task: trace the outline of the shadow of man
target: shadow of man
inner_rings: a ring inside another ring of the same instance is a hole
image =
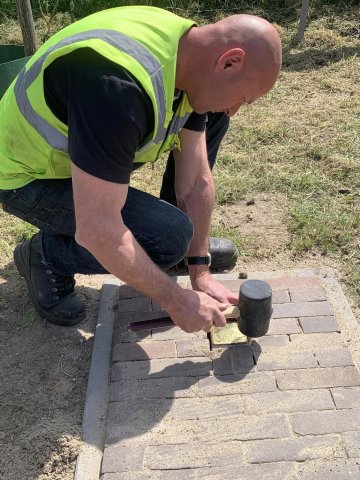
[[[226,383],[234,383],[243,381],[255,367],[252,347],[245,346],[224,348],[214,357],[210,351],[207,357],[169,358],[150,360],[138,342],[133,348],[138,350],[138,357],[148,358],[141,360],[116,362],[112,366],[106,440],[106,446],[122,447],[139,444],[160,443],[184,443],[189,435],[188,421],[195,420],[198,427],[202,430],[201,422],[212,417],[238,415],[243,414],[242,403],[234,396],[229,395],[226,399],[207,393],[205,383],[202,389],[202,382],[213,381],[220,387]],[[237,366],[229,360],[236,348]],[[227,365],[227,368],[220,369],[219,365]],[[196,430],[190,436],[197,436]]]

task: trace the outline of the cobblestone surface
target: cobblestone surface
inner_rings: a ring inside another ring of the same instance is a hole
[[[353,360],[331,302],[319,276],[314,275],[266,278],[273,289],[273,316],[267,336],[255,340],[252,345],[212,347],[206,333],[187,334],[175,326],[133,333],[127,331],[127,322],[163,316],[161,308],[128,286],[121,286],[114,337],[106,439],[100,480],[305,480],[360,479],[360,375]],[[243,280],[230,280],[219,278],[232,291],[237,292]],[[185,276],[181,281],[182,287],[189,284]]]

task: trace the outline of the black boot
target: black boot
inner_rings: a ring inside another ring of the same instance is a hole
[[[30,296],[37,310],[41,316],[50,322],[58,325],[67,326],[75,325],[85,318],[85,307],[83,303],[76,295],[74,291],[75,281],[73,276],[66,276],[60,275],[52,271],[50,267],[43,262],[38,244],[40,239],[39,233],[30,239],[23,242],[16,247],[14,253],[14,259],[15,265],[20,275],[25,278],[29,291]]]
[[[209,252],[211,255],[211,269],[224,268],[230,268],[234,266],[237,260],[239,254],[237,249],[233,242],[225,238],[209,237]]]

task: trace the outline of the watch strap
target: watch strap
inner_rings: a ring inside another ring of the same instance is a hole
[[[188,265],[206,265],[210,266],[211,264],[211,255],[209,254],[205,256],[195,256],[185,257],[185,264]]]

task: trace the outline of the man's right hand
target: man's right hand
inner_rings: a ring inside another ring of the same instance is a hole
[[[226,323],[226,319],[222,312],[224,310],[228,307],[228,304],[219,302],[205,293],[186,289],[184,290],[180,300],[176,305],[172,305],[172,308],[167,308],[173,322],[183,330],[188,333],[196,332],[202,330],[207,332],[210,331],[213,326],[223,327]]]

